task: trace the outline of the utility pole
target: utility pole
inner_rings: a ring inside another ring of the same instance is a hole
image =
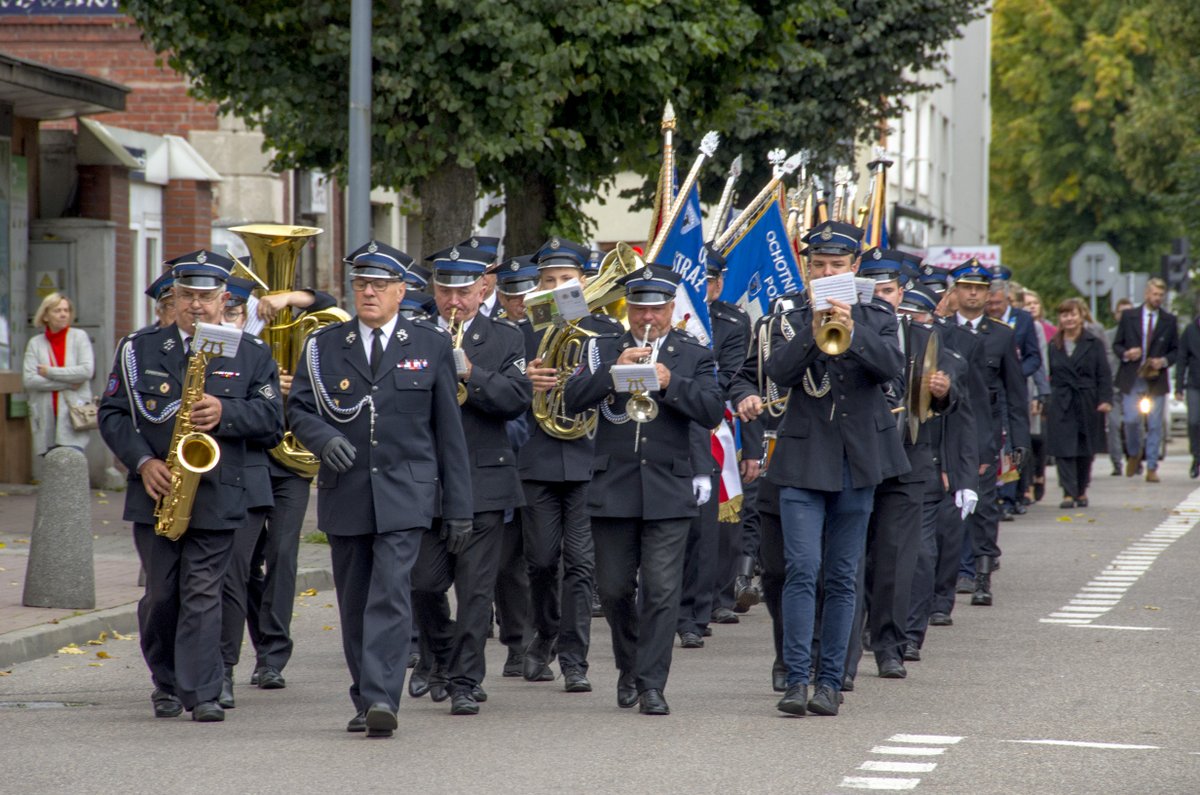
[[[351,39],[349,105],[349,135],[346,236],[342,251],[349,251],[367,242],[371,235],[371,216],[370,199],[371,183],[372,25],[372,0],[351,0]],[[352,299],[349,272],[347,267],[344,272],[344,302],[349,306]]]

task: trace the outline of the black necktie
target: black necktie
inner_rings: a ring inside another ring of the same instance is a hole
[[[377,375],[383,355],[384,350],[382,342],[382,330],[377,328],[372,331],[373,339],[371,349],[371,358],[370,365],[373,376]]]
[[[184,339],[184,348],[185,358],[189,357],[191,352],[191,336],[186,336]]]

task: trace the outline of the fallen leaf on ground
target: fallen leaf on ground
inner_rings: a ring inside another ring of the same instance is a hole
[[[1069,523],[1074,520],[1069,516],[1064,515],[1057,518],[1056,521]]]
[[[30,543],[28,539],[20,538],[14,539],[14,543],[19,544],[24,544],[28,545]]]
[[[106,493],[102,491],[96,491],[96,496],[100,498],[104,498],[108,496]]]
[[[325,625],[321,628],[326,631],[329,631],[334,629],[334,627],[329,625]]]
[[[306,590],[301,592],[299,596],[304,596],[309,597],[317,595],[318,591],[314,588],[310,588]]]
[[[115,640],[131,640],[133,636],[124,635],[114,630],[111,637]]]
[[[0,676],[8,676],[12,673],[11,669],[7,670],[0,670]]]
[[[1153,611],[1157,611],[1161,609],[1160,607],[1151,605],[1146,605],[1145,604],[1144,609]]]
[[[76,644],[72,643],[57,650],[59,654],[78,654],[80,655],[85,654],[85,651],[77,647]]]
[[[105,651],[100,651],[96,653],[96,659],[109,659],[112,657]]]
[[[4,542],[0,542],[0,548],[6,548],[6,544]]]
[[[99,646],[104,645],[102,640],[91,639],[87,641],[87,645],[92,646]]]
[[[92,662],[88,664],[91,667],[103,667],[103,663],[96,662]]]

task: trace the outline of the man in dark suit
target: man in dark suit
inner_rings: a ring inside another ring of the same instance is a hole
[[[221,587],[233,548],[234,532],[246,519],[247,508],[244,477],[248,443],[271,447],[282,439],[283,417],[277,370],[265,345],[255,337],[242,337],[233,356],[216,355],[206,365],[203,395],[190,404],[190,421],[195,430],[210,435],[219,447],[220,463],[198,479],[187,532],[177,541],[155,534],[156,502],[172,493],[171,445],[198,323],[219,324],[229,295],[225,287],[233,263],[227,258],[204,249],[172,260],[177,321],[164,327],[136,332],[120,342],[99,412],[100,435],[129,471],[124,518],[133,522],[134,539],[146,576],[146,591],[139,604],[139,633],[143,652],[155,685],[152,700],[157,717],[177,717],[186,707],[197,722],[223,721],[224,709],[217,703],[222,685],[221,628]]]
[[[782,387],[792,388],[767,477],[780,487],[780,506],[787,571],[782,597],[784,658],[788,689],[776,708],[789,714],[837,715],[855,603],[857,574],[864,548],[875,488],[882,481],[909,471],[895,420],[885,397],[884,387],[899,377],[904,367],[893,312],[874,303],[851,305],[831,300],[831,308],[811,312],[808,307],[790,312],[775,326],[765,372]],[[806,237],[809,280],[857,271],[862,230],[842,222],[827,222],[814,227]],[[810,701],[808,695],[818,576],[824,585],[816,689]],[[816,341],[825,330],[826,318],[842,325],[847,346],[843,352],[825,352]]]
[[[345,654],[352,681],[350,695],[356,711],[346,730],[389,738],[398,724],[396,714],[404,681],[412,623],[411,576],[424,533],[438,518],[446,536],[462,544],[472,535],[472,490],[468,453],[456,393],[458,380],[448,335],[431,322],[401,318],[398,311],[405,292],[403,260],[369,248],[353,260],[351,274],[357,317],[315,332],[306,341],[288,404],[290,426],[301,443],[321,457],[318,477],[318,525],[329,537]]]
[[[504,514],[524,504],[517,468],[517,455],[507,433],[506,423],[522,416],[529,407],[533,389],[526,375],[525,337],[512,321],[492,319],[481,312],[483,288],[482,276],[493,255],[483,249],[458,245],[434,255],[433,283],[441,324],[462,347],[456,348],[464,433],[471,441],[470,473],[473,498],[473,527],[463,536],[446,532],[438,521],[424,533],[413,580],[414,610],[421,636],[422,656],[430,656],[447,677],[452,715],[475,715],[487,696],[481,685],[485,674],[484,650],[490,625],[504,532]],[[454,585],[458,604],[456,620],[451,622],[446,591]]]
[[[1200,475],[1200,317],[1188,323],[1181,337],[1177,359],[1175,381],[1175,395],[1178,400],[1186,400],[1188,429],[1189,451],[1192,458],[1189,475],[1193,480]]]
[[[715,598],[720,587],[719,574],[734,567],[731,560],[722,560],[722,549],[733,549],[730,543],[722,544],[722,535],[730,535],[734,528],[719,522],[719,500],[714,496],[700,508],[689,529],[678,630],[682,648],[701,648],[710,620],[720,623],[738,623],[738,618],[730,608],[718,608]],[[742,308],[719,300],[726,268],[724,258],[707,244],[702,253],[706,271],[708,305],[712,329],[712,350],[717,362],[718,381],[724,395],[745,358],[750,334],[749,320]],[[695,465],[706,468],[711,477],[710,494],[718,496],[720,474],[712,451],[713,429],[697,427],[692,430]]]
[[[526,501],[521,515],[535,635],[525,651],[523,675],[529,681],[549,681],[554,678],[549,666],[556,654],[567,692],[591,692],[592,686],[587,677],[591,619],[590,603],[595,571],[595,555],[590,523],[586,506],[596,441],[585,434],[569,440],[550,434],[530,414],[531,438],[521,451],[519,468]],[[587,279],[583,272],[591,250],[575,242],[555,237],[543,244],[534,258],[540,290],[551,290],[575,280],[586,287]],[[552,362],[533,358],[529,372],[535,393],[544,394],[561,387],[569,372],[559,372]],[[622,330],[620,323],[607,315],[590,315],[579,320],[579,326],[588,333],[619,334]],[[546,335],[555,331],[550,327],[532,332],[535,357]]]
[[[711,352],[688,334],[672,328],[673,302],[681,276],[662,266],[645,266],[623,277],[631,332],[594,337],[587,346],[583,364],[567,381],[564,400],[569,413],[600,407],[592,481],[586,506],[591,518],[599,593],[611,631],[616,664],[620,672],[617,691],[619,707],[630,707],[639,702],[642,714],[665,715],[670,711],[664,696],[680,602],[684,555],[690,518],[696,515],[698,482],[709,479],[709,472],[697,472],[684,440],[689,438],[689,426],[714,427],[723,415],[723,401]],[[642,363],[652,361],[659,387],[646,395],[658,406],[657,417],[637,423],[627,414],[629,395],[615,391],[613,367]]]
[[[975,581],[971,604],[988,607],[993,601],[990,576],[1000,555],[998,544],[998,528],[1000,509],[996,499],[996,481],[1006,446],[1010,448],[1013,465],[1019,466],[1030,446],[1028,394],[1011,327],[986,316],[985,310],[993,276],[990,270],[973,258],[953,271],[958,309],[953,321],[979,339],[979,356],[988,393],[989,410],[983,415],[977,415],[982,435],[980,445],[980,488],[978,509],[967,519],[975,568]]]
[[[1144,456],[1147,482],[1159,482],[1157,467],[1161,449],[1166,396],[1170,394],[1170,368],[1177,360],[1179,340],[1176,316],[1162,308],[1166,293],[1166,284],[1160,278],[1150,278],[1145,289],[1143,306],[1123,312],[1112,347],[1121,362],[1114,381],[1122,396],[1122,409],[1128,458],[1126,462],[1126,476],[1131,477],[1139,472]],[[1142,398],[1148,398],[1149,412],[1141,411]],[[1147,427],[1143,434],[1143,416]]]

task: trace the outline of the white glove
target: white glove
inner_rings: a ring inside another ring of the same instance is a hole
[[[978,501],[978,496],[975,491],[968,489],[960,489],[955,494],[955,505],[961,509],[961,518],[964,520],[975,511]]]
[[[707,475],[698,475],[693,477],[692,482],[693,492],[698,506],[703,505],[708,502],[711,496],[712,489],[711,476]]]

